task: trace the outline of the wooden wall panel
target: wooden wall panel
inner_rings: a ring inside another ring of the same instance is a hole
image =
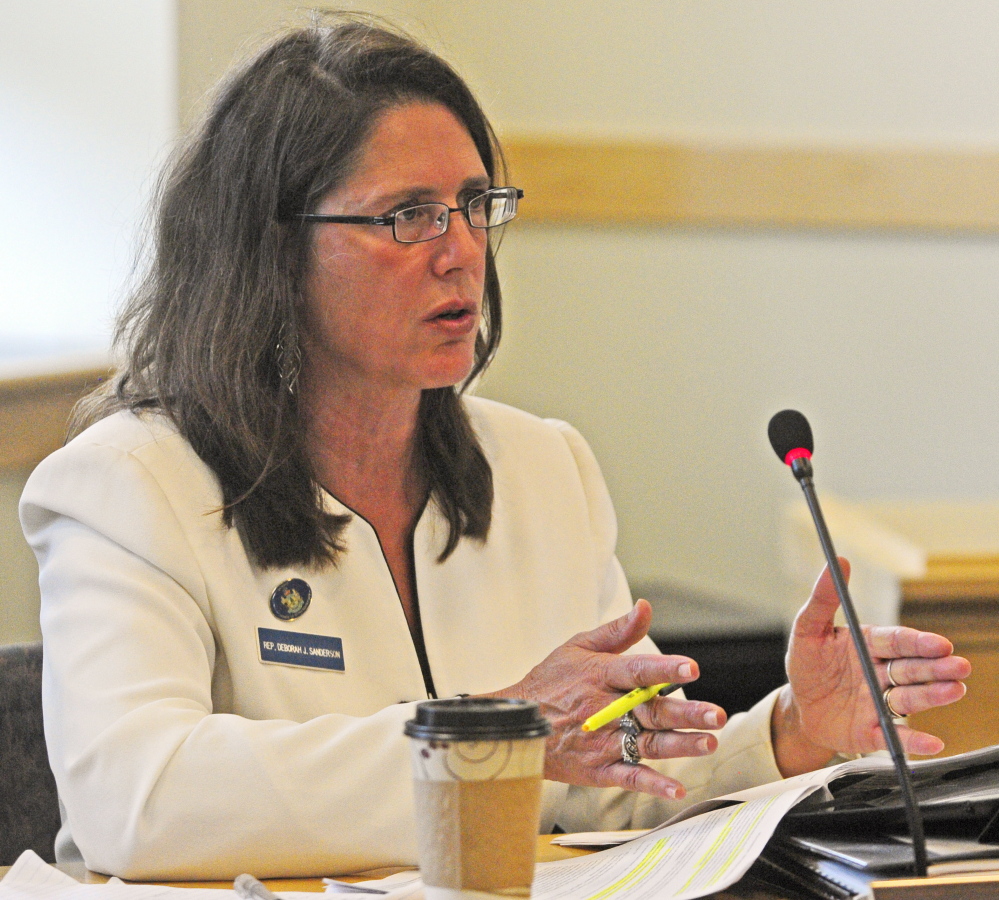
[[[0,468],[5,471],[30,469],[64,442],[68,418],[74,404],[86,391],[108,376],[108,371],[100,369],[85,370],[9,379],[0,382]]]
[[[983,584],[972,578],[959,587],[958,580],[940,580],[939,591],[934,598],[929,580],[918,582],[911,596],[907,584],[903,586],[902,624],[945,635],[954,643],[955,652],[971,661],[972,673],[967,682],[967,695],[955,704],[938,708],[910,717],[911,726],[940,736],[947,744],[943,755],[951,755],[999,743],[999,717],[996,713],[996,696],[999,689],[999,597],[990,596],[993,579],[987,579]]]
[[[526,190],[521,215],[526,222],[668,226],[789,227],[999,232],[999,152],[872,149],[633,142],[510,137],[504,140],[512,183]]]

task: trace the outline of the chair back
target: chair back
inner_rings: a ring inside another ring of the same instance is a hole
[[[48,761],[43,729],[41,691],[42,645],[38,642],[0,646],[0,865],[11,865],[24,849],[31,849],[48,862],[54,862],[54,842],[60,823],[56,786]]]

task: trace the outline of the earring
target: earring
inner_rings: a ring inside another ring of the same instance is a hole
[[[279,337],[275,348],[276,354],[279,378],[283,386],[289,394],[294,395],[301,367],[301,352],[295,332],[284,324],[280,328]]]

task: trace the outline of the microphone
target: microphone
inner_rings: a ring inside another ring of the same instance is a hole
[[[797,411],[788,409],[779,412],[772,417],[768,426],[768,434],[772,447],[783,462],[792,468],[792,471],[799,480],[807,467],[807,476],[812,476],[810,459],[814,448],[813,438],[810,426],[804,415]],[[803,460],[798,466],[798,472],[794,467],[797,460]]]
[[[866,642],[814,488],[811,458],[814,447],[811,429],[806,417],[796,410],[787,409],[776,413],[769,422],[768,435],[772,446],[778,457],[788,466],[802,487],[860,663],[877,712],[879,723],[898,777],[913,845],[915,875],[926,876],[926,847],[922,820],[912,785],[911,776],[894,722],[883,696]]]

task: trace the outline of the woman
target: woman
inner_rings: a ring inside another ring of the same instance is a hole
[[[362,21],[342,19],[282,36],[231,77],[164,183],[151,268],[118,327],[127,358],[113,386],[82,408],[85,430],[37,469],[24,493],[21,518],[42,570],[46,735],[65,813],[58,858],[81,857],[90,868],[134,878],[228,877],[247,868],[259,875],[319,874],[415,860],[409,771],[402,725],[420,698],[476,693],[533,698],[554,724],[547,754],[543,828],[622,827],[655,823],[684,803],[827,764],[836,752],[866,752],[884,745],[845,637],[831,627],[836,600],[825,577],[799,618],[789,653],[790,685],[727,724],[723,709],[673,695],[638,709],[640,765],[623,760],[621,731],[581,732],[583,719],[634,686],[696,679],[695,661],[657,655],[648,637],[649,604],[632,602],[614,551],[614,514],[596,461],[575,430],[461,393],[494,355],[500,334],[500,294],[488,232],[514,216],[519,191],[504,184],[493,134],[468,88],[445,63],[409,39]],[[883,628],[869,635],[882,672],[892,660],[895,709],[905,714],[959,698],[968,668],[942,637]],[[937,752],[938,739],[902,729],[909,751]]]

